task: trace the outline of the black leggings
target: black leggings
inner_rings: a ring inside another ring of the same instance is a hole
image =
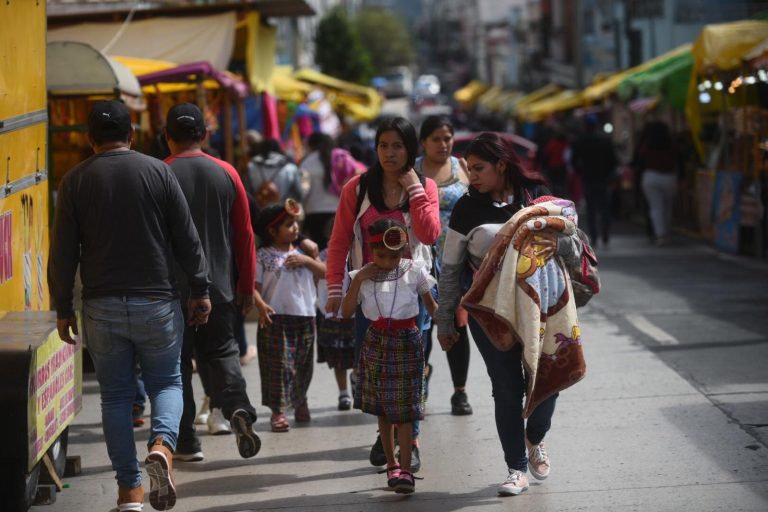
[[[467,326],[456,327],[459,334],[459,339],[446,354],[450,370],[452,381],[455,388],[465,388],[468,375],[470,354],[470,346]],[[425,361],[428,362],[431,353],[432,343],[426,344]],[[424,332],[427,339],[431,340],[434,322],[429,330]]]

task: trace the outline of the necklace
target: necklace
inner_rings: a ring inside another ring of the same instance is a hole
[[[391,306],[389,314],[386,318],[387,318],[388,325],[387,330],[390,330],[389,327],[391,324],[392,316],[396,302],[398,285],[399,283],[399,278],[395,280],[395,287]],[[385,317],[382,313],[377,294],[377,283],[375,280],[373,283],[374,290],[373,291],[374,298],[380,318]]]

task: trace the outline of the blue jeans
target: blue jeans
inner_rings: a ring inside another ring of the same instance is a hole
[[[143,380],[141,373],[141,369],[137,362],[135,369],[136,385],[136,392],[133,404],[136,406],[140,407],[143,412],[146,404],[146,392]]]
[[[523,373],[520,344],[515,345],[511,350],[502,352],[494,346],[478,323],[470,316],[469,327],[480,353],[484,360],[491,382],[495,408],[495,419],[498,433],[504,453],[506,463],[509,468],[526,472],[528,462],[525,441],[526,436],[532,444],[539,444],[549,430],[558,393],[545,400],[535,409],[526,422],[523,417],[523,400],[526,389],[526,380]]]
[[[141,485],[141,475],[135,445],[131,413],[136,391],[135,358],[139,361],[143,378],[151,403],[151,429],[148,445],[159,437],[174,451],[183,407],[180,362],[183,328],[183,318],[179,301],[138,297],[106,297],[83,300],[83,333],[86,346],[92,356],[100,389],[102,408],[102,423],[108,452],[119,486],[131,489]]]

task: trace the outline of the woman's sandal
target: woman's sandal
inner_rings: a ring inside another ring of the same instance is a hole
[[[290,430],[290,425],[284,413],[273,413],[270,420],[271,428],[272,432],[286,432]]]

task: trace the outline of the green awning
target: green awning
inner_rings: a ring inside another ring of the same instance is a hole
[[[643,97],[661,96],[665,102],[678,111],[684,111],[688,87],[693,63],[693,57],[691,52],[687,51],[660,62],[643,71],[628,76],[620,83],[617,91],[620,98],[626,100],[636,96]]]

